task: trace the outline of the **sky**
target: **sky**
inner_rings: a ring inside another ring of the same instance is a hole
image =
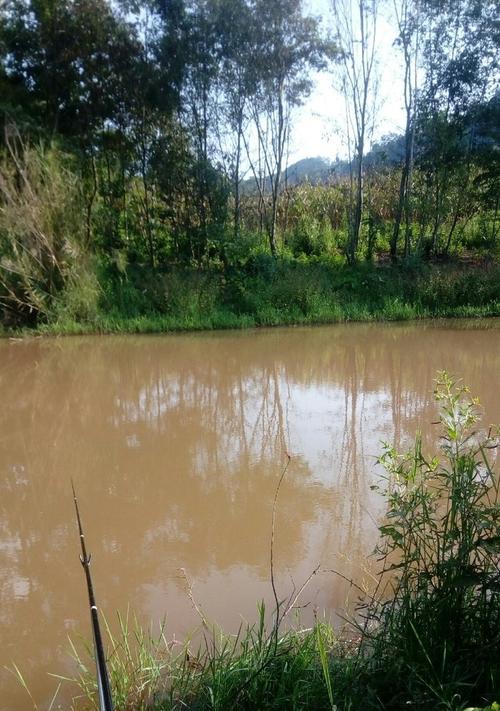
[[[333,161],[338,157],[342,158],[346,157],[345,141],[343,134],[345,123],[345,110],[344,99],[334,87],[336,67],[334,65],[330,72],[315,73],[314,88],[310,96],[301,107],[295,110],[290,145],[289,163],[308,157],[320,156]],[[379,76],[379,103],[374,130],[374,141],[390,133],[402,132],[404,124],[402,69],[401,61],[397,51],[392,45],[397,33],[390,17],[379,17],[377,29],[377,49],[379,56],[378,72]],[[331,0],[304,0],[305,13],[321,17],[324,28],[332,28]]]

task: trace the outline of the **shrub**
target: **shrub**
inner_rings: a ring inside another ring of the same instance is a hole
[[[19,135],[7,139],[5,153],[0,162],[0,302],[3,306],[5,322],[15,324],[46,319],[52,310],[55,300],[71,282],[77,282],[84,267],[80,249],[84,220],[84,214],[76,176],[64,166],[65,158],[58,150],[24,146]]]
[[[425,458],[419,438],[412,450],[401,456],[388,446],[381,460],[388,473],[384,492],[388,505],[386,520],[380,528],[382,543],[378,550],[385,564],[381,580],[393,574],[384,602],[371,606],[368,617],[378,625],[373,634],[367,634],[363,645],[368,657],[371,681],[384,708],[401,708],[409,701],[421,708],[463,708],[462,702],[477,703],[492,701],[500,681],[500,534],[499,479],[488,458],[497,443],[492,437],[475,433],[474,427],[478,419],[477,403],[469,397],[466,389],[457,385],[445,374],[441,374],[435,395],[441,406],[440,422],[442,430],[441,457]]]

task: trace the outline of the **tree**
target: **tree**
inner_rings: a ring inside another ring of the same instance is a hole
[[[36,119],[50,135],[63,134],[84,146],[96,130],[107,121],[115,120],[120,111],[125,111],[129,87],[137,80],[134,63],[138,50],[138,40],[130,26],[114,14],[105,0],[75,0],[69,3],[58,0],[7,0],[2,12],[3,58],[4,75],[11,88],[11,96],[27,115]]]
[[[421,209],[422,217],[420,241],[428,255],[441,251],[448,252],[457,226],[463,216],[469,218],[475,173],[475,153],[477,126],[476,110],[490,99],[497,87],[499,35],[498,28],[498,4],[492,1],[466,0],[426,0],[422,4],[425,26],[425,40],[423,44],[425,79],[420,104],[417,140],[418,164],[425,177],[425,210]]]
[[[250,5],[246,0],[223,0],[218,3],[217,30],[220,38],[221,46],[219,62],[221,70],[218,77],[219,110],[217,114],[223,118],[217,122],[217,136],[221,157],[225,166],[225,170],[232,185],[234,203],[233,218],[233,232],[235,240],[239,238],[241,215],[241,197],[242,163],[245,143],[248,143],[248,128],[250,121],[250,104],[256,93],[258,78],[254,63],[254,53],[256,42],[256,29]]]
[[[405,227],[404,252],[405,259],[409,256],[411,248],[411,206],[412,176],[414,160],[414,152],[418,105],[418,76],[421,24],[421,17],[420,0],[394,0],[394,7],[398,30],[397,44],[401,50],[403,56],[404,76],[403,80],[405,119],[404,141],[405,145],[404,156],[401,172],[398,200],[390,246],[390,252],[392,260],[396,260],[401,224],[404,217]]]
[[[10,90],[8,96],[10,105],[4,107],[10,121],[15,120],[26,130],[48,140],[63,138],[66,144],[79,153],[79,165],[86,204],[86,242],[90,243],[92,216],[99,189],[96,151],[99,143],[98,135],[113,128],[117,131],[126,124],[131,113],[130,88],[139,84],[141,75],[139,39],[132,26],[113,12],[105,0],[75,0],[69,3],[58,0],[7,0],[2,16],[3,57],[4,79]]]
[[[332,0],[333,13],[337,28],[337,39],[341,52],[341,88],[346,104],[346,128],[350,167],[351,189],[348,220],[349,230],[346,252],[347,261],[352,264],[356,261],[358,246],[360,239],[364,200],[364,157],[368,136],[373,125],[377,83],[375,70],[378,0]]]
[[[277,219],[286,148],[291,128],[291,114],[294,107],[300,104],[309,93],[312,86],[310,70],[324,67],[327,59],[334,54],[333,47],[321,37],[318,22],[315,18],[303,15],[301,0],[256,0],[253,6],[255,28],[254,45],[252,55],[257,76],[257,88],[251,109],[258,145],[258,164],[247,147],[247,152],[259,193],[263,220],[268,237],[271,253],[275,256],[277,252]],[[270,190],[270,205],[266,204],[266,191]]]
[[[479,204],[486,214],[490,216],[489,230],[485,228],[484,240],[490,243],[492,249],[495,250],[500,224],[499,216],[500,200],[500,158],[497,148],[500,144],[500,92],[497,92],[490,100],[481,106],[476,107],[474,112],[475,122],[475,158],[478,172],[474,180],[474,187],[477,191]]]

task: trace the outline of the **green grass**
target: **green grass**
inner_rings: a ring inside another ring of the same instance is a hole
[[[188,640],[181,643],[168,642],[164,629],[155,634],[142,628],[127,616],[119,619],[119,633],[113,634],[107,624],[109,671],[116,711],[134,710],[171,711],[184,708],[199,709],[330,709],[335,708],[334,698],[341,688],[336,681],[341,678],[345,687],[347,667],[353,663],[348,657],[347,645],[334,636],[331,626],[319,621],[313,629],[291,629],[277,636],[267,630],[264,622],[265,610],[260,606],[258,623],[241,628],[237,635],[225,635],[220,629],[204,627],[204,641],[197,646]],[[96,687],[93,676],[92,649],[86,643],[81,650],[72,644],[71,653],[79,669],[78,675],[72,679],[58,677],[58,682],[77,684],[79,697],[87,700],[78,709],[95,709]]]
[[[366,595],[355,619],[339,633],[326,621],[317,620],[312,629],[282,625],[284,608],[279,605],[272,618],[279,621],[266,628],[265,608],[261,606],[256,624],[241,627],[237,635],[226,635],[202,618],[197,644],[190,640],[170,642],[163,627],[156,635],[141,628],[135,620],[119,617],[119,634],[113,634],[105,621],[108,641],[108,664],[117,711],[176,711],[182,709],[210,711],[301,709],[352,711],[419,709],[426,711],[464,711],[473,707],[499,711],[500,667],[500,525],[499,473],[491,464],[499,443],[497,433],[478,433],[478,408],[467,390],[442,373],[437,381],[436,398],[440,407],[442,444],[438,455],[425,456],[418,436],[412,449],[401,455],[387,445],[380,460],[387,474],[378,488],[388,507],[380,528],[380,542],[375,553],[381,563],[378,588]],[[84,701],[78,709],[96,709],[96,692],[91,644],[84,645],[83,652],[71,647],[79,671],[75,678],[63,681],[75,685]],[[18,668],[14,668],[24,689],[29,688]]]
[[[148,273],[143,267],[130,268],[125,274],[101,269],[98,282],[85,285],[84,293],[78,293],[78,285],[56,303],[51,317],[31,328],[12,329],[3,333],[62,335],[94,333],[148,333],[335,323],[353,321],[394,321],[447,317],[484,317],[500,315],[500,269],[498,265],[468,266],[456,264],[432,265],[419,264],[411,268],[366,264],[350,267],[323,260],[273,259],[261,255],[242,266],[219,270],[197,271],[177,268],[163,273]]]

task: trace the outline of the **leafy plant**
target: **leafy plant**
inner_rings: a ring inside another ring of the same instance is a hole
[[[369,610],[369,621],[378,623],[374,632],[365,631],[364,648],[368,653],[371,671],[380,686],[378,693],[385,708],[398,708],[409,700],[419,702],[421,708],[435,708],[438,702],[445,708],[459,708],[458,701],[477,701],[490,699],[500,681],[500,667],[497,651],[500,646],[500,519],[499,480],[490,460],[499,442],[490,435],[477,433],[478,402],[470,397],[466,388],[456,383],[445,373],[440,373],[435,395],[440,407],[439,421],[442,432],[441,457],[425,457],[418,437],[413,449],[402,456],[388,446],[380,460],[387,472],[386,484],[382,490],[388,505],[386,520],[380,528],[382,542],[378,551],[384,563],[381,581],[389,579],[382,601]]]

